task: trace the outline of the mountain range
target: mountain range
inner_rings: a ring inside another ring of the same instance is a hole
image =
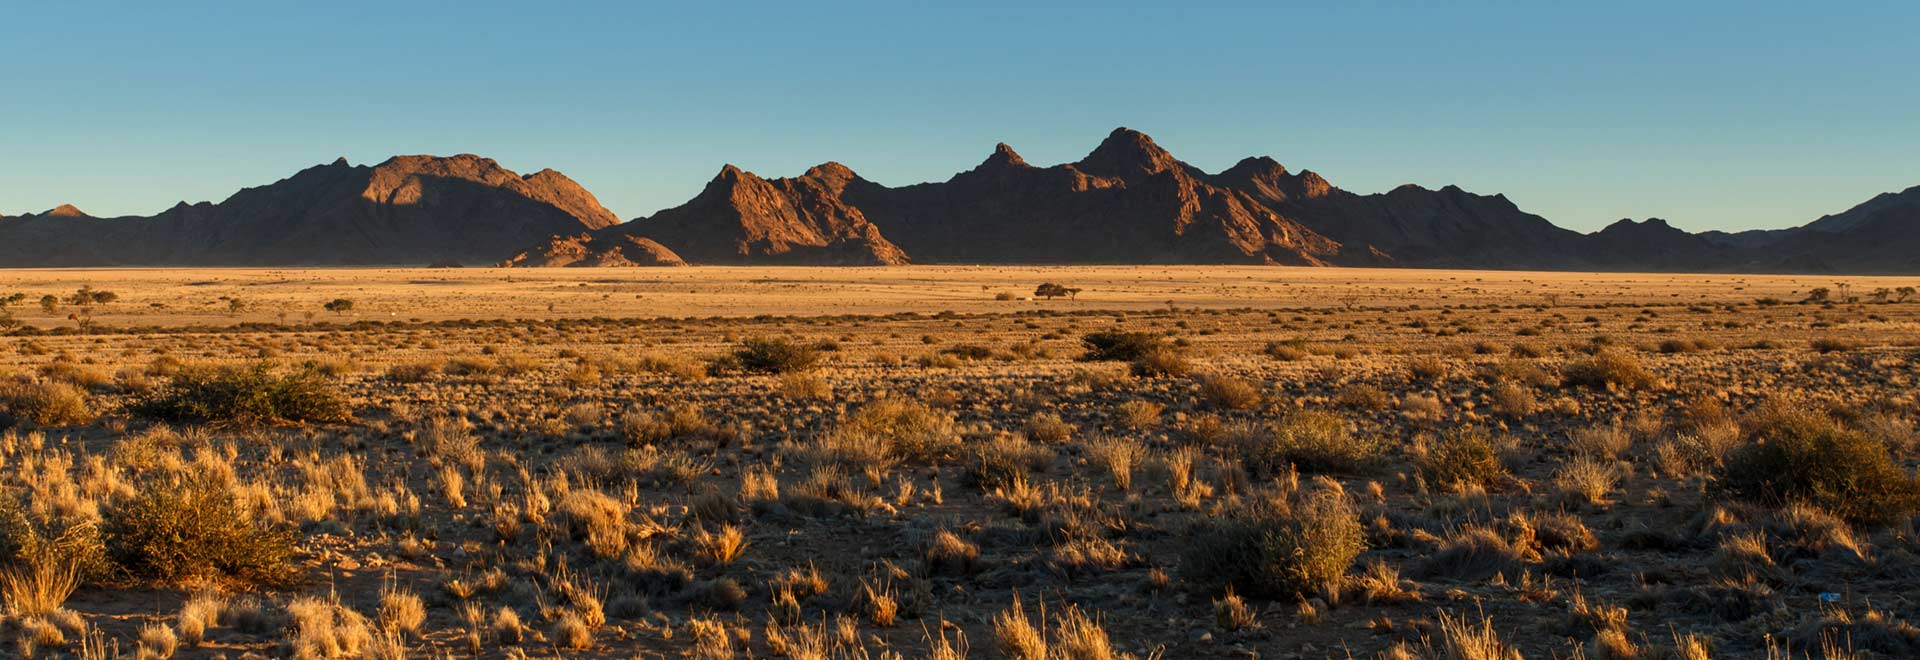
[[[1434,190],[1408,184],[1380,194],[1349,193],[1309,170],[1294,172],[1269,157],[1249,157],[1216,174],[1182,162],[1143,133],[1120,127],[1079,161],[1045,167],[1032,165],[1003,143],[977,166],[943,181],[890,187],[867,180],[842,164],[827,161],[795,177],[769,179],[728,164],[687,203],[622,223],[579,184],[550,169],[522,177],[481,156],[400,156],[368,168],[336,160],[266,186],[242,190],[221,203],[182,204],[152,217],[93,218],[71,206],[0,220],[0,266],[215,265],[253,266],[415,264],[451,261],[512,266],[671,266],[688,264],[891,265],[910,264],[1263,264],[1577,270],[1920,273],[1920,187],[1878,196],[1849,210],[1788,230],[1688,233],[1660,219],[1622,220],[1590,235],[1564,229],[1498,195],[1479,195],[1450,186]]]

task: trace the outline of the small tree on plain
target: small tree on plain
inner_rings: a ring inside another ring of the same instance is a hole
[[[354,301],[343,298],[339,298],[326,303],[322,307],[327,311],[338,314],[350,311],[354,308]]]
[[[1068,297],[1071,299],[1077,299],[1077,295],[1082,289],[1068,287],[1055,283],[1050,282],[1041,284],[1035,289],[1034,297],[1050,299],[1060,297]]]

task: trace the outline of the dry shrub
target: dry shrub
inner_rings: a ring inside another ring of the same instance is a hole
[[[1011,435],[999,435],[989,442],[978,444],[972,450],[962,476],[964,482],[986,493],[1011,486],[1016,482],[1025,482],[1033,470],[1044,468],[1054,457],[1053,451],[1027,440],[1025,436]]]
[[[1024,433],[1027,438],[1037,443],[1055,445],[1064,444],[1070,440],[1076,430],[1074,426],[1062,420],[1059,415],[1049,412],[1040,412],[1030,417],[1024,429]]]
[[[412,634],[418,632],[426,619],[427,613],[421,597],[411,591],[395,587],[388,587],[382,591],[377,617],[383,630],[398,633]]]
[[[1537,397],[1531,388],[1511,383],[1500,383],[1492,392],[1490,404],[1494,413],[1510,418],[1522,418],[1533,414],[1538,408]]]
[[[1633,437],[1626,429],[1618,425],[1590,427],[1576,430],[1569,435],[1569,448],[1579,455],[1612,460],[1619,457],[1632,447]]]
[[[1428,384],[1436,384],[1445,379],[1449,372],[1449,367],[1446,361],[1437,357],[1427,356],[1409,362],[1407,366],[1409,375],[1413,381]]]
[[[1229,589],[1222,597],[1212,601],[1216,626],[1227,631],[1237,631],[1257,627],[1258,623],[1257,614],[1239,595]]]
[[[568,611],[560,614],[555,621],[552,638],[560,648],[575,651],[583,651],[593,648],[593,631],[581,618],[578,614]]]
[[[1335,402],[1342,407],[1354,410],[1375,412],[1387,410],[1393,405],[1393,398],[1386,392],[1375,386],[1363,383],[1355,383],[1343,387],[1334,397]]]
[[[1142,360],[1153,354],[1170,349],[1161,336],[1153,333],[1109,331],[1092,333],[1081,337],[1087,350],[1081,359],[1088,361],[1123,361],[1130,362]]]
[[[1632,354],[1609,350],[1601,350],[1592,355],[1569,362],[1562,369],[1562,377],[1566,383],[1597,389],[1642,389],[1652,386],[1657,380]]]
[[[1485,580],[1497,575],[1513,580],[1520,579],[1526,565],[1540,559],[1540,548],[1532,521],[1524,516],[1514,515],[1498,524],[1468,524],[1452,530],[1435,551],[1418,565],[1419,576],[1440,577],[1469,581]]]
[[[1155,402],[1133,399],[1121,403],[1119,407],[1119,423],[1123,426],[1130,429],[1139,430],[1150,428],[1160,423],[1165,406]]]
[[[58,612],[80,582],[79,572],[68,558],[44,553],[0,571],[0,600],[4,600],[5,609],[8,614],[17,617],[46,617]]]
[[[1011,607],[995,615],[992,621],[995,633],[996,646],[1002,657],[1012,660],[1047,660],[1049,656],[1047,643],[1038,626],[1028,617],[1016,591]]]
[[[798,400],[824,400],[832,397],[832,386],[823,378],[817,374],[805,372],[783,373],[779,378],[778,390],[787,398]]]
[[[1893,460],[1889,448],[1822,414],[1773,405],[1749,420],[1746,443],[1733,451],[1716,477],[1716,486],[1727,496],[1777,507],[1798,501],[1810,503],[1850,521],[1860,523],[1882,523],[1900,519],[1920,509],[1920,480]]]
[[[1178,377],[1190,374],[1194,368],[1191,362],[1183,352],[1170,346],[1153,351],[1132,362],[1129,370],[1134,374],[1143,377]]]
[[[172,657],[178,648],[180,640],[173,629],[158,623],[147,623],[140,629],[136,647],[137,651],[137,658],[159,660],[165,660]]]
[[[1121,657],[1115,650],[1104,627],[1094,618],[1082,612],[1078,606],[1070,604],[1066,610],[1056,618],[1053,643],[1057,657],[1063,660],[1116,660]]]
[[[167,583],[175,583],[198,578],[223,577],[272,584],[291,578],[294,532],[269,526],[250,515],[229,490],[213,478],[200,475],[184,475],[172,481],[155,480],[138,489],[133,496],[119,500],[104,512],[103,533],[107,555],[131,576]]]
[[[957,576],[971,575],[978,570],[980,550],[978,546],[969,542],[950,531],[945,529],[938,531],[922,553],[928,572],[934,574]]]
[[[1133,472],[1142,464],[1146,455],[1146,447],[1138,441],[1127,437],[1101,435],[1087,440],[1086,445],[1089,458],[1106,469],[1117,487],[1122,491],[1131,490]]]
[[[1570,504],[1596,506],[1609,504],[1609,497],[1620,477],[1619,471],[1612,462],[1588,456],[1576,456],[1561,467],[1554,475],[1554,484]]]
[[[226,599],[211,593],[201,593],[193,596],[184,603],[176,619],[175,627],[178,639],[190,646],[197,646],[203,641],[207,630],[219,625],[227,607]]]
[[[1305,340],[1271,341],[1263,347],[1263,353],[1272,358],[1279,361],[1298,361],[1306,358],[1311,355]]]
[[[1484,430],[1469,427],[1456,429],[1443,434],[1429,443],[1424,454],[1415,461],[1416,472],[1431,487],[1453,490],[1469,487],[1484,487],[1494,484],[1506,476],[1506,469],[1501,463],[1491,438]]]
[[[952,415],[935,410],[917,402],[900,398],[884,398],[872,402],[858,409],[834,429],[820,436],[817,442],[818,449],[828,460],[858,469],[899,460],[933,460],[950,454],[959,443],[958,429]]]
[[[696,554],[708,566],[719,566],[733,563],[743,554],[748,544],[744,531],[740,527],[733,525],[723,525],[716,531],[710,531],[704,528],[698,530],[693,538]]]
[[[1244,435],[1239,445],[1246,464],[1256,475],[1273,475],[1285,472],[1288,466],[1309,472],[1361,472],[1376,463],[1382,452],[1381,442],[1372,437],[1353,434],[1347,419],[1330,412],[1308,410],[1295,413],[1265,429],[1256,429]]]
[[[1833,337],[1823,337],[1814,339],[1810,343],[1810,348],[1817,353],[1824,354],[1857,350],[1861,346],[1856,342],[1851,340]]]
[[[736,435],[733,430],[714,422],[698,407],[682,405],[659,411],[632,410],[622,415],[619,422],[621,436],[631,445],[639,446],[671,443],[704,442],[724,443],[732,441]]]
[[[750,373],[781,374],[811,370],[823,360],[823,355],[817,347],[798,343],[788,339],[776,337],[772,338],[751,338],[744,340],[739,348],[732,353],[730,363],[720,366],[736,368]]]
[[[39,426],[69,426],[85,424],[96,418],[86,392],[77,385],[60,381],[37,382],[22,379],[0,380],[0,427],[24,424]]]
[[[419,383],[428,381],[441,372],[443,365],[440,361],[416,361],[391,365],[386,372],[386,377],[390,380],[401,383]]]
[[[351,408],[346,398],[332,382],[309,369],[276,375],[268,364],[261,363],[246,367],[205,367],[184,370],[133,407],[141,415],[173,422],[203,423],[230,426],[255,426],[298,423],[338,423],[352,421]]]
[[[1369,562],[1362,571],[1349,582],[1349,587],[1365,602],[1371,604],[1389,604],[1418,601],[1422,598],[1418,585],[1402,578],[1400,569],[1387,563],[1383,560],[1376,559]]]
[[[1440,653],[1430,654],[1430,657],[1452,660],[1523,660],[1523,656],[1518,649],[1502,641],[1492,626],[1491,617],[1485,618],[1477,625],[1443,612],[1440,621],[1442,645]]]
[[[314,660],[360,656],[374,645],[375,641],[372,629],[364,616],[332,599],[304,596],[293,599],[286,607],[292,624],[292,632],[288,640],[292,658],[303,660]]]
[[[1245,410],[1254,408],[1260,404],[1262,397],[1258,388],[1244,380],[1227,375],[1211,375],[1201,379],[1199,386],[1199,399],[1207,407],[1220,410]]]
[[[1314,489],[1289,502],[1262,499],[1244,505],[1220,517],[1198,522],[1183,558],[1183,572],[1199,580],[1255,596],[1286,597],[1317,593],[1335,588],[1366,544],[1360,520],[1344,494],[1332,489]]]

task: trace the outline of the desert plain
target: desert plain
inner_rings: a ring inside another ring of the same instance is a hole
[[[409,269],[68,269],[0,271],[0,488],[0,645],[21,657],[955,658],[1840,658],[1920,656],[1919,404],[1920,278],[1183,266],[905,268]],[[1036,297],[1044,282],[1078,290],[1069,297]]]

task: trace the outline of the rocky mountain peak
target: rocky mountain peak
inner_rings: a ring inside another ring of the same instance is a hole
[[[1145,134],[1125,127],[1120,127],[1111,132],[1105,140],[1075,166],[1090,174],[1130,180],[1142,176],[1178,169],[1182,164]]]

